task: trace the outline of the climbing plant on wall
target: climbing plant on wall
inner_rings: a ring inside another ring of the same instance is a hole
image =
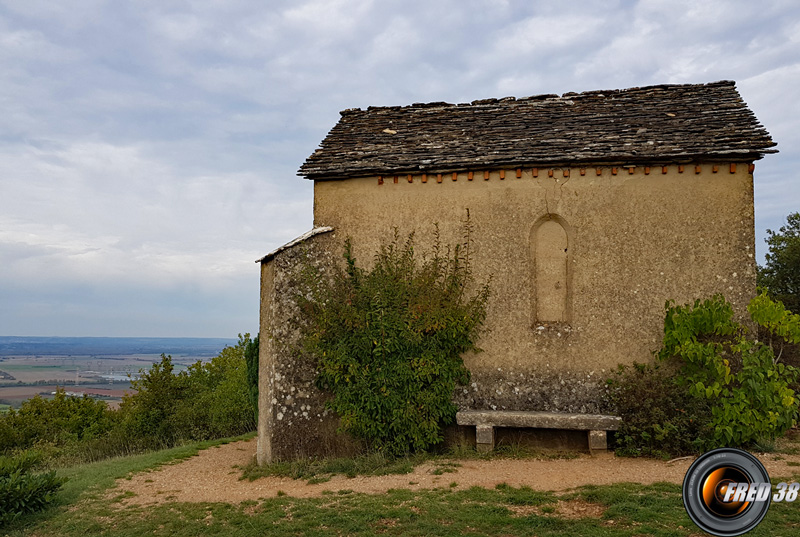
[[[299,302],[308,322],[305,326],[305,348],[317,361],[317,386],[331,393],[329,408],[338,414],[343,430],[365,440],[374,449],[393,455],[426,449],[442,441],[442,427],[454,420],[456,410],[452,397],[455,386],[468,383],[469,373],[461,358],[463,352],[478,350],[476,343],[485,317],[489,286],[473,284],[470,266],[469,220],[466,222],[464,243],[451,248],[441,248],[437,228],[434,247],[423,257],[416,249],[413,234],[401,242],[396,230],[392,241],[381,246],[370,269],[356,263],[349,239],[345,245],[343,266],[322,268],[306,265],[303,292]]]

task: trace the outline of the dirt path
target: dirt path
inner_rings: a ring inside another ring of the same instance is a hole
[[[120,480],[110,494],[135,493],[123,501],[121,505],[146,505],[170,501],[187,502],[219,502],[234,503],[277,496],[279,491],[293,497],[311,497],[321,495],[323,491],[351,490],[357,492],[380,493],[392,488],[427,489],[457,484],[456,489],[476,486],[491,488],[503,482],[516,487],[526,485],[537,490],[562,491],[588,484],[602,485],[618,482],[635,482],[645,484],[660,482],[681,483],[692,459],[685,459],[670,463],[646,459],[617,458],[610,454],[596,456],[582,455],[578,458],[549,460],[529,459],[459,460],[455,472],[437,475],[433,473],[442,464],[429,463],[419,466],[411,474],[349,478],[335,475],[329,482],[309,485],[303,480],[274,477],[261,478],[251,482],[239,480],[241,473],[235,466],[242,466],[252,461],[257,445],[255,439],[210,448],[183,462],[138,475],[129,480]],[[759,458],[773,477],[795,475],[800,469],[800,455],[760,454]]]

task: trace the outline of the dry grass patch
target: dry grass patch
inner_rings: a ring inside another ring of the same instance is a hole
[[[397,527],[399,520],[394,518],[382,518],[373,524],[374,529],[376,533],[386,533],[389,529]]]
[[[606,507],[600,504],[589,502],[577,498],[568,500],[559,500],[556,506],[554,515],[568,519],[593,518],[601,518],[606,511]]]
[[[600,504],[589,502],[575,498],[577,499],[559,500],[556,504],[536,505],[506,505],[505,507],[514,514],[511,516],[515,518],[522,517],[526,517],[531,515],[544,516],[549,516],[573,520],[588,518],[601,518],[606,511],[606,507]]]

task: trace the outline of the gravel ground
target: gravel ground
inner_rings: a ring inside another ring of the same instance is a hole
[[[253,439],[210,448],[185,461],[119,481],[117,487],[109,493],[115,496],[127,492],[135,493],[122,501],[121,505],[147,505],[168,502],[217,502],[234,503],[277,496],[279,491],[292,497],[312,497],[321,495],[323,491],[349,490],[367,493],[381,493],[393,488],[429,489],[457,483],[456,489],[478,486],[490,488],[502,483],[517,487],[524,485],[542,491],[563,491],[587,484],[601,485],[622,482],[649,484],[657,482],[682,483],[685,474],[693,459],[681,459],[671,462],[646,459],[617,458],[611,454],[583,455],[576,459],[521,459],[459,460],[455,472],[437,475],[433,473],[442,463],[427,463],[417,467],[412,473],[403,475],[346,477],[336,475],[328,482],[310,485],[304,480],[275,477],[265,477],[252,481],[240,480],[241,472],[237,467],[246,465],[253,459],[257,442]],[[800,455],[756,454],[772,477],[786,477],[800,472]]]

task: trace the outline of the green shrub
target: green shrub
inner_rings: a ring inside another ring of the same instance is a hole
[[[162,354],[160,362],[155,364],[148,370],[141,369],[139,378],[130,383],[137,392],[124,397],[119,409],[122,429],[128,438],[144,447],[161,447],[171,446],[178,440],[172,419],[176,412],[179,402],[188,395],[188,384],[186,375],[174,375],[171,356]]]
[[[0,527],[23,515],[41,510],[54,500],[55,493],[65,481],[57,477],[55,471],[35,474],[30,471],[40,462],[41,456],[34,452],[24,452],[16,457],[0,456]]]
[[[676,368],[662,363],[652,364],[634,364],[630,366],[620,366],[608,383],[608,400],[622,419],[622,425],[614,435],[618,454],[628,456],[649,456],[662,457],[704,452],[710,433],[711,423],[710,403],[705,399],[693,396],[682,386],[676,382]]]
[[[42,462],[43,457],[39,451],[33,450],[26,450],[19,453],[15,456],[0,456],[0,478],[7,477],[15,473],[25,473],[38,467]]]
[[[609,399],[627,420],[618,436],[622,452],[647,452],[657,448],[653,440],[665,442],[663,450],[672,454],[701,451],[719,447],[744,447],[761,442],[770,442],[794,425],[798,410],[798,400],[790,386],[798,379],[798,370],[781,362],[771,345],[748,337],[747,328],[735,320],[732,307],[720,294],[682,307],[667,301],[663,344],[656,356],[675,373],[666,375],[657,368],[639,368],[638,374],[622,373],[610,381]],[[764,292],[751,301],[748,307],[752,319],[766,334],[792,342],[800,340],[800,317],[788,313],[780,303],[773,302]],[[649,399],[661,406],[658,410],[640,402],[645,397],[646,392],[663,391],[662,397],[654,395]],[[684,434],[691,435],[683,441],[676,437]]]
[[[668,302],[663,347],[659,354],[659,358],[677,360],[681,365],[679,379],[692,395],[706,398],[711,405],[714,445],[734,447],[747,445],[762,440],[773,440],[792,426],[797,412],[797,400],[789,386],[797,378],[797,370],[778,361],[769,345],[747,338],[746,328],[734,320],[732,307],[720,294],[701,302],[697,300],[693,306],[677,306]],[[774,303],[763,293],[752,300],[749,307],[753,320],[762,325],[769,316],[768,311]],[[778,322],[764,327],[773,332],[783,330],[786,323]]]
[[[225,348],[209,362],[195,362],[185,371],[175,374],[171,356],[162,355],[161,361],[148,370],[142,370],[139,378],[131,383],[138,393],[125,397],[120,407],[121,436],[129,441],[136,448],[156,448],[172,446],[182,440],[204,440],[228,436],[234,436],[254,430],[256,426],[255,412],[251,403],[245,359],[245,350],[251,342],[248,334],[240,335],[237,345]]]
[[[796,368],[800,368],[800,314],[793,314],[779,301],[773,301],[764,291],[749,304],[748,308],[753,318],[758,324],[758,339],[769,346],[772,350],[776,360]],[[800,389],[800,384],[796,381],[789,386],[796,392]]]
[[[372,448],[390,455],[398,455],[431,447],[442,440],[442,426],[453,421],[456,409],[452,401],[454,386],[468,382],[469,374],[460,356],[464,352],[476,349],[477,334],[485,318],[488,286],[482,286],[470,297],[466,291],[471,281],[469,258],[469,234],[464,244],[442,253],[438,238],[431,254],[420,261],[414,250],[413,234],[401,245],[396,232],[392,243],[382,245],[370,270],[357,266],[348,240],[344,254],[346,266],[332,268],[323,273],[309,263],[306,267],[306,287],[299,301],[309,321],[305,328],[306,348],[318,361],[317,386],[333,394],[328,406],[340,416],[342,429],[367,441]]]
[[[256,412],[252,405],[247,364],[245,360],[246,349],[252,345],[248,334],[240,335],[240,339],[236,346],[225,348],[217,357],[206,363],[197,362],[188,368],[186,375],[188,379],[189,389],[187,396],[178,407],[175,416],[175,428],[181,437],[200,440],[239,435],[254,430],[256,426]]]
[[[10,411],[0,416],[0,454],[23,446],[24,443],[20,434],[20,429],[16,424],[16,413],[12,408]]]
[[[0,417],[0,452],[18,449],[26,449],[37,444],[48,444],[59,447],[72,443],[104,435],[114,427],[115,419],[114,413],[109,410],[105,402],[95,400],[86,396],[71,396],[66,394],[64,390],[59,388],[52,399],[45,399],[38,395],[22,403],[18,411],[11,410]]]
[[[207,363],[197,362],[184,371],[175,373],[171,357],[162,354],[160,361],[147,370],[141,370],[140,377],[130,383],[137,392],[125,396],[118,411],[109,409],[105,402],[83,397],[69,396],[60,388],[51,400],[37,396],[24,402],[19,410],[0,414],[0,453],[10,453],[34,447],[47,458],[60,464],[98,460],[112,456],[130,454],[141,450],[167,448],[183,441],[203,440],[238,435],[254,430],[256,426],[256,415],[252,403],[244,350],[253,346],[248,334],[240,335],[238,344],[224,349]]]

